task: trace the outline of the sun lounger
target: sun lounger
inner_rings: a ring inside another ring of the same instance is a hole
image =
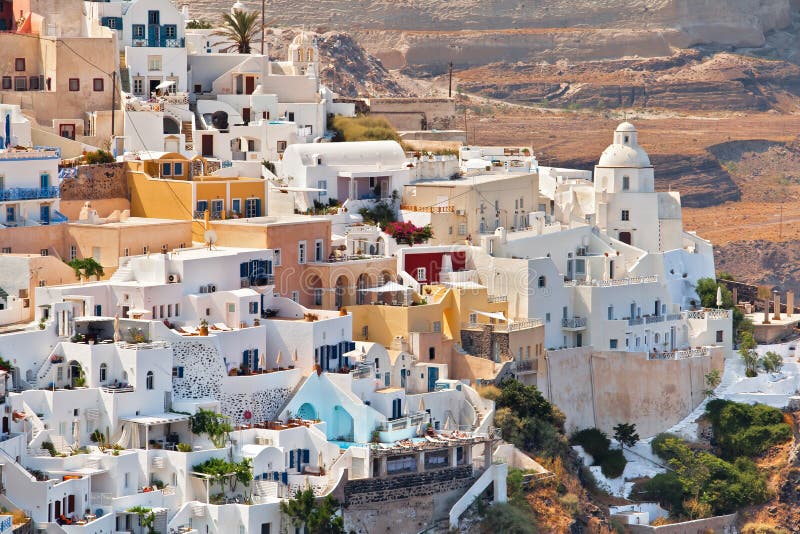
[[[216,323],[212,325],[212,328],[223,331],[229,331],[233,330],[223,323]]]

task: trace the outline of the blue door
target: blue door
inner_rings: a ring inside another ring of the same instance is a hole
[[[160,42],[160,26],[152,24],[148,26],[148,46],[153,47],[159,47],[161,43]]]
[[[40,208],[40,223],[43,225],[48,225],[50,222],[50,205],[41,205]]]
[[[48,189],[50,186],[50,179],[49,174],[43,172],[40,176],[40,188],[43,189]]]
[[[439,375],[439,371],[438,367],[428,367],[428,391],[430,392],[435,390],[436,383],[438,379]]]

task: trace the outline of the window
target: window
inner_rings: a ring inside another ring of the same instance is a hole
[[[306,262],[306,241],[302,241],[298,243],[298,264],[305,264]]]
[[[2,253],[5,254],[10,254],[12,249],[10,248],[12,247],[3,247],[2,249]]]
[[[172,174],[172,165],[169,163],[163,163],[162,166],[162,176],[171,176]]]
[[[134,78],[133,81],[133,93],[136,95],[142,95],[144,91],[144,79],[142,78]]]
[[[7,222],[15,222],[16,219],[15,216],[16,211],[14,206],[7,206],[6,211],[6,218]]]
[[[426,268],[424,267],[418,267],[416,270],[416,277],[417,281],[426,281],[427,279]]]
[[[129,487],[129,483],[130,473],[126,472],[125,474],[124,472],[124,488],[128,488]]]
[[[432,325],[432,329],[434,333],[441,333],[441,321],[434,321]]]
[[[281,266],[281,249],[276,249],[273,251],[274,265],[275,266]]]
[[[609,342],[609,348],[612,349],[617,349],[618,347],[618,339],[610,339]]]
[[[167,244],[162,244],[161,248],[161,252],[165,254],[167,253],[168,248]]]
[[[448,228],[448,235],[452,235],[453,233],[453,228],[454,227],[450,226]]]
[[[277,151],[278,153],[282,153],[286,150],[287,146],[287,141],[279,141],[281,140],[277,141]]]
[[[467,234],[467,224],[465,223],[459,223],[458,226],[458,235],[462,236]]]
[[[93,81],[93,91],[98,92],[103,92],[104,90],[104,82],[103,78],[94,78]]]
[[[70,92],[75,92],[80,90],[80,80],[77,78],[70,78],[68,82],[68,87]]]
[[[3,76],[2,79],[2,89],[5,90],[11,90],[12,88],[12,78],[9,76]]]
[[[315,261],[318,262],[322,262],[323,260],[323,241],[321,240],[316,240],[315,243]]]
[[[99,381],[104,383],[107,379],[107,366],[104,362],[100,365],[99,374]]]
[[[167,39],[176,39],[177,37],[177,26],[175,25],[165,25],[164,28],[164,37]]]
[[[255,198],[249,198],[251,199],[246,199],[245,204],[246,217],[256,217],[261,216],[261,199]]]
[[[314,288],[314,305],[319,306],[323,305],[322,304],[323,298],[323,289],[321,288]]]
[[[172,368],[172,377],[175,378],[183,378],[184,374],[184,367],[182,366],[176,366]]]
[[[622,191],[626,191],[630,189],[630,178],[627,176],[623,176],[622,181]]]
[[[162,71],[162,55],[152,55],[148,57],[148,71]]]
[[[26,62],[25,58],[16,58],[15,61],[15,71],[20,72],[22,72],[26,70]]]
[[[477,323],[477,313],[470,313],[469,316],[469,323],[473,324]]]
[[[148,12],[148,24],[151,25],[160,25],[160,11],[156,10],[151,10],[149,11]]]
[[[367,327],[366,325],[362,327],[362,336],[366,341],[368,338],[368,325]],[[377,365],[376,368],[377,370]]]
[[[293,302],[298,302],[299,300],[299,292],[296,290],[295,290],[291,292],[291,300],[295,301]]]
[[[609,320],[613,320],[614,309],[613,306],[608,306],[607,311],[607,319]]]
[[[256,301],[251,301],[253,302],[249,302],[249,313],[252,314],[258,314],[258,302]]]
[[[143,39],[145,36],[145,26],[141,24],[136,24],[132,25],[132,35],[133,39]]]
[[[429,347],[429,360],[434,360],[435,358],[435,347]]]
[[[40,77],[36,76],[31,76],[29,79],[29,90],[33,91],[35,90],[37,91],[41,89]]]
[[[717,330],[716,333],[716,342],[720,343],[723,342],[724,338],[724,335],[723,330]]]
[[[48,256],[49,254],[49,253],[48,249],[45,248],[40,250],[40,255],[43,256]]]
[[[231,211],[237,214],[241,214],[241,199],[236,198],[238,199],[232,199],[231,202]]]
[[[23,76],[17,76],[19,77],[15,77],[14,81],[15,85],[15,91],[26,91],[27,89],[27,78]]]
[[[621,220],[624,221],[630,221],[629,210],[622,210],[621,213]]]
[[[539,276],[538,279],[537,284],[539,288],[545,288],[546,286],[546,277],[542,275],[543,276]]]
[[[174,306],[175,315],[177,318],[180,314],[179,309],[179,303],[176,303]]]
[[[151,390],[155,389],[154,388],[154,375],[153,371],[148,371],[146,375],[146,389]]]
[[[147,255],[149,251],[149,247],[145,245],[142,250],[143,250],[142,254]]]
[[[165,308],[163,304],[159,306],[159,316],[160,318],[164,318],[164,316]]]
[[[130,255],[129,252],[129,248],[124,248],[123,251],[123,257],[126,257]]]
[[[73,260],[77,258],[77,250],[75,245],[71,245],[70,248],[69,256],[70,260]]]
[[[172,317],[172,304],[168,304],[167,307],[167,317],[170,318]]]
[[[547,323],[550,323],[551,321],[551,314],[548,312],[547,311],[545,318]]]

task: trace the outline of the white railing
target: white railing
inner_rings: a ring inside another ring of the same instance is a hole
[[[490,295],[487,300],[488,303],[503,303],[508,301],[508,297],[504,295]]]
[[[660,352],[656,352],[648,354],[648,360],[679,360],[705,356],[709,356],[712,350],[708,347],[700,347],[702,348],[697,348]]]
[[[687,319],[726,319],[731,318],[732,314],[731,310],[725,309],[710,309],[706,310],[699,310],[689,311],[685,312]]]
[[[653,275],[649,276],[633,277],[619,279],[601,280],[573,280],[564,283],[565,287],[589,286],[596,287],[616,287],[658,282],[658,275]]]
[[[587,319],[583,317],[574,317],[570,318],[563,318],[561,324],[562,328],[575,329],[581,328],[585,328],[587,324]]]
[[[492,324],[490,323],[463,322],[461,328],[465,330],[483,330],[488,327],[494,332],[502,333],[506,333],[519,331],[537,327],[544,324],[542,320],[537,318],[518,321]]]
[[[154,349],[169,348],[169,344],[164,341],[154,341],[142,343],[132,343],[121,341],[116,343],[118,347],[126,349],[141,350]]]

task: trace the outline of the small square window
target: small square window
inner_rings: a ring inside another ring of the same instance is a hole
[[[621,213],[621,220],[624,221],[629,221],[630,219],[629,210],[622,210]]]
[[[15,77],[14,84],[15,82],[15,91],[26,91],[27,89],[27,78],[23,76],[17,76],[19,77]]]
[[[104,90],[104,80],[101,78],[94,78],[93,81],[93,90],[96,92],[103,92]]]
[[[12,78],[9,76],[3,76],[2,79],[2,89],[5,90],[11,90],[12,88]]]
[[[618,339],[610,339],[609,344],[610,349],[617,349],[618,347]]]
[[[31,76],[29,79],[29,90],[41,90],[40,77],[36,76]]]
[[[548,311],[548,313],[546,313],[546,322],[549,323],[551,322],[551,315]]]
[[[25,58],[16,58],[15,61],[15,71],[20,72],[22,72],[26,70],[26,62]]]
[[[724,334],[723,330],[717,330],[716,333],[716,342],[720,343],[724,341]]]
[[[80,89],[80,80],[77,78],[70,78],[68,83],[69,91],[74,92],[79,91]]]

